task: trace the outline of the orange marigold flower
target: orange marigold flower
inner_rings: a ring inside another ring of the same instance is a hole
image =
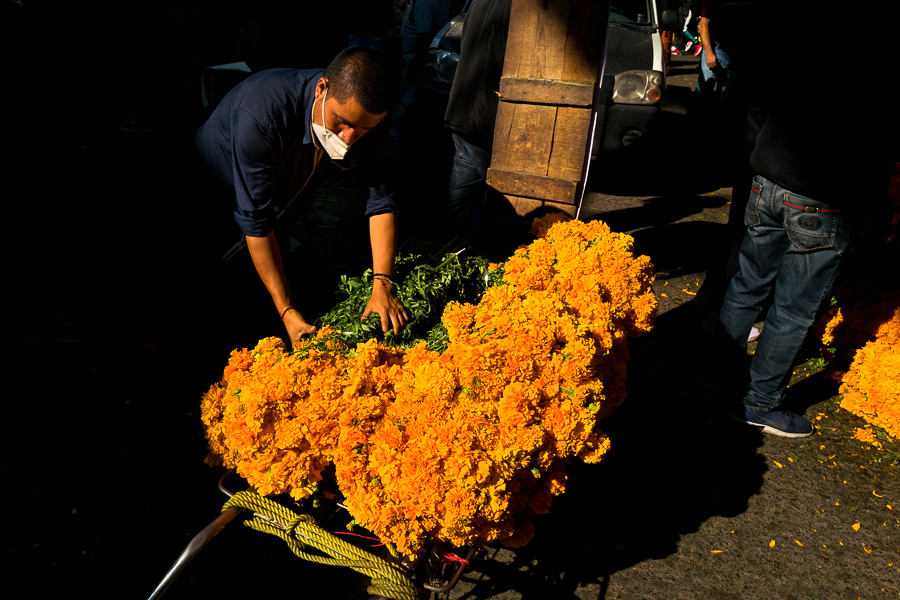
[[[535,533],[528,516],[548,512],[553,496],[565,492],[565,467],[572,458],[596,463],[605,455],[611,442],[596,426],[624,399],[628,339],[651,329],[656,313],[652,266],[646,257],[634,257],[632,237],[614,233],[602,222],[584,223],[556,215],[534,223],[539,239],[520,249],[503,265],[503,285],[490,288],[477,305],[449,303],[441,318],[450,342],[440,355],[421,344],[406,350],[387,347],[375,340],[347,349],[328,327],[290,353],[275,337],[261,340],[255,349],[233,352],[222,379],[204,395],[201,412],[210,448],[209,463],[232,466],[264,495],[285,492],[298,499],[312,494],[324,468],[333,464],[338,485],[355,520],[410,557],[422,551],[426,540],[432,537],[457,545],[498,541],[508,545],[524,545]]]

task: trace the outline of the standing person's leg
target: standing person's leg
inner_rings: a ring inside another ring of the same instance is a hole
[[[744,213],[744,223],[747,228],[738,258],[739,269],[732,279],[723,301],[719,318],[724,331],[737,349],[745,350],[749,333],[759,314],[762,306],[772,289],[782,258],[790,243],[780,220],[774,213],[775,184],[758,175],[753,181],[750,198]]]
[[[462,235],[472,235],[474,227],[476,215],[480,214],[480,210],[485,198],[487,170],[490,164],[491,153],[468,142],[454,132],[452,136],[455,149],[453,165],[448,186],[445,202],[447,225],[451,232]]]
[[[783,403],[793,365],[820,308],[829,296],[843,258],[851,249],[850,227],[839,211],[824,203],[792,193],[782,188],[776,188],[787,236],[791,242],[783,256],[775,284],[774,302],[766,317],[766,322],[751,364],[751,384],[745,399],[745,405],[777,410]]]
[[[719,320],[734,345],[745,347],[747,334],[762,302],[774,286],[775,299],[750,365],[750,384],[743,400],[745,410],[740,420],[763,427],[763,431],[789,437],[805,437],[815,430],[809,420],[784,409],[783,405],[793,363],[822,303],[829,293],[842,259],[851,250],[850,225],[829,205],[790,192],[757,175],[746,213],[747,235],[741,249],[740,270],[735,276],[724,301]]]
[[[717,64],[716,75],[718,96],[720,100],[725,96],[728,86],[733,75],[733,68],[730,54],[717,42],[712,42],[714,45],[714,50]]]

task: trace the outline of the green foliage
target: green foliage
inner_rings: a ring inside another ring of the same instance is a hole
[[[827,367],[827,363],[825,359],[821,357],[816,358],[812,358],[808,360],[806,366],[810,372],[818,372],[822,370]]]
[[[447,333],[440,321],[445,305],[451,301],[475,303],[487,288],[498,283],[502,277],[502,269],[489,270],[487,260],[477,256],[466,256],[461,252],[445,253],[429,257],[418,253],[399,254],[395,262],[395,282],[397,296],[410,314],[410,323],[397,337],[389,331],[384,341],[408,348],[425,339],[429,349],[442,352],[447,346]],[[338,294],[344,298],[317,322],[321,325],[330,325],[337,330],[344,341],[352,346],[378,336],[382,330],[378,314],[369,315],[364,321],[360,319],[372,293],[373,271],[368,269],[358,277],[342,276]]]

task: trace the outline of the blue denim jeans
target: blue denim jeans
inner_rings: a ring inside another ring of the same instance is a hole
[[[453,163],[446,198],[446,209],[449,227],[455,232],[462,235],[471,235],[478,226],[483,214],[485,201],[487,172],[491,159],[491,151],[483,149],[468,142],[453,132],[452,137],[455,149]]]
[[[758,175],[754,179],[745,214],[746,233],[739,254],[739,271],[733,278],[722,305],[720,321],[727,336],[735,346],[745,350],[749,332],[759,315],[762,304],[773,291],[774,301],[765,318],[765,324],[750,364],[750,384],[743,401],[746,406],[774,409],[782,404],[794,361],[821,305],[829,296],[843,257],[851,250],[851,228],[848,220],[828,204],[794,193]]]
[[[709,69],[706,63],[705,56],[701,56],[700,64],[701,70],[696,86],[696,91],[705,97],[713,97],[715,94],[720,98],[725,95],[728,84],[733,74],[730,55],[716,42],[711,42],[716,59],[717,64],[714,70]],[[718,90],[716,94],[716,85],[718,82]]]

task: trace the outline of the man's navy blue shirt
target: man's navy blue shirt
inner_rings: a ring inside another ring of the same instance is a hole
[[[227,94],[207,121],[199,128],[194,138],[195,147],[200,157],[220,183],[235,194],[234,219],[245,236],[263,237],[273,230],[277,218],[305,185],[317,164],[317,147],[311,128],[311,110],[314,104],[316,83],[325,74],[323,69],[269,69],[250,76]],[[365,212],[366,216],[397,212],[393,194],[389,194],[383,182],[372,179],[385,173],[369,169],[369,195]],[[356,142],[344,160],[334,162],[338,164],[351,162],[360,143]]]

